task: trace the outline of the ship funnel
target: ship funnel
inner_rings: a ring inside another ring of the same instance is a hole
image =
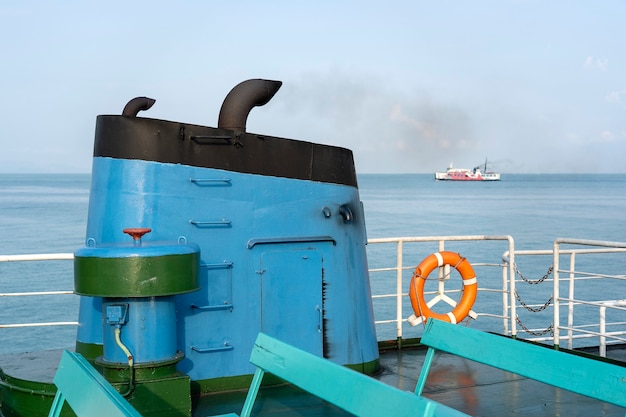
[[[224,101],[221,108],[218,121],[218,128],[233,130],[237,132],[245,132],[247,119],[248,115],[254,106],[262,106],[268,103],[282,85],[282,81],[278,81],[259,79],[251,79],[240,83],[229,92]]]

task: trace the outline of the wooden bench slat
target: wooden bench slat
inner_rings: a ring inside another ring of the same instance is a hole
[[[89,364],[80,354],[64,351],[57,371],[54,378],[54,382],[57,387],[57,393],[49,417],[59,416],[64,400],[68,403],[77,416],[102,417],[142,417],[110,384],[107,380]]]
[[[257,338],[250,360],[252,364],[291,383],[320,398],[358,416],[369,417],[392,416],[396,417],[405,416],[467,416],[464,413],[423,397],[392,387],[370,377],[293,347],[260,332]]]
[[[421,343],[430,347],[478,362],[495,367],[580,394],[626,408],[626,368],[616,365],[591,359],[504,337],[433,319],[429,319],[422,337]]]

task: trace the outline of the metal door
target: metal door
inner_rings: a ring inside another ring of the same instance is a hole
[[[271,251],[263,253],[261,257],[261,331],[284,342],[312,353],[321,356],[323,351],[323,309],[322,286],[323,266],[321,254],[315,250],[298,250],[294,251]]]

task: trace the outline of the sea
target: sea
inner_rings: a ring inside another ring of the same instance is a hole
[[[555,238],[571,238],[626,242],[626,174],[505,174],[500,182],[459,182],[435,181],[432,174],[363,174],[358,177],[360,194],[364,209],[368,239],[388,237],[467,235],[511,235],[517,250],[551,249]],[[90,184],[90,174],[0,174],[0,255],[48,253],[71,253],[84,244]],[[77,308],[76,296],[70,295],[58,303],[58,296],[16,297],[3,295],[7,293],[34,291],[73,290],[72,263],[67,261],[52,262],[0,263],[0,318],[0,324],[37,321],[75,321]],[[34,340],[38,347],[64,348],[73,343],[76,329],[73,325],[51,328],[0,328],[0,353],[17,352],[32,349]],[[373,253],[373,245],[368,245],[368,257],[374,266],[381,265],[395,255],[392,249],[382,254]],[[423,255],[436,250],[437,245],[405,255],[409,264],[418,264]],[[533,278],[540,277],[550,265],[550,258],[540,264],[528,266]],[[469,260],[472,255],[480,263],[487,252],[467,250]],[[487,246],[489,252],[496,252],[499,258],[506,248],[498,241],[498,247]],[[384,329],[384,338],[392,338],[394,329]],[[373,288],[380,281],[372,278]]]

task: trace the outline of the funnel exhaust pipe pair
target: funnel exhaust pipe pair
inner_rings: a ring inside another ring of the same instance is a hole
[[[246,131],[247,118],[253,107],[266,105],[269,102],[282,85],[282,82],[278,81],[259,79],[250,79],[239,84],[230,91],[223,102],[219,115],[218,122],[218,128],[232,130],[238,134]],[[124,116],[136,117],[139,112],[147,110],[155,103],[155,100],[147,97],[138,97],[129,101],[124,108],[122,114]]]

